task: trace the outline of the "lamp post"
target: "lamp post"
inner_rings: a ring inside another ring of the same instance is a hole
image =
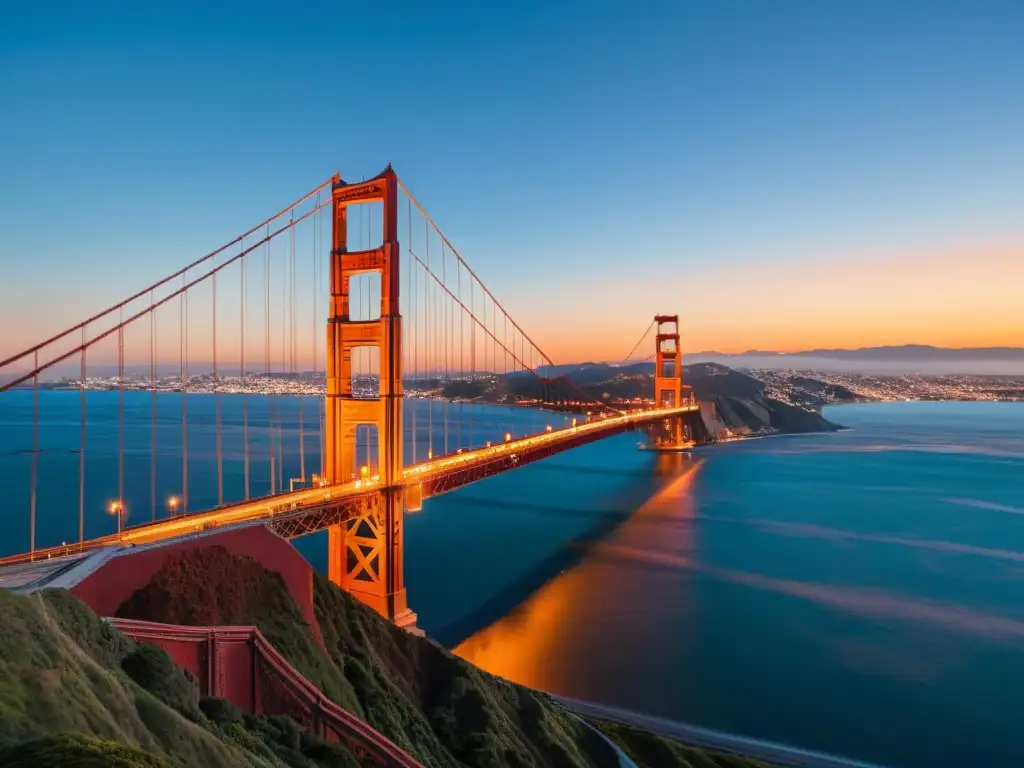
[[[110,502],[108,509],[110,514],[116,515],[118,527],[117,530],[119,536],[123,531],[123,520],[125,512],[124,502],[120,500],[115,500]]]
[[[178,508],[180,504],[180,499],[176,496],[170,496],[167,500],[167,508],[169,516],[173,517],[176,515]]]

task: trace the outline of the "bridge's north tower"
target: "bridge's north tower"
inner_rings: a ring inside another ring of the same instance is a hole
[[[356,443],[358,426],[365,425],[377,428],[379,484],[358,515],[328,528],[328,578],[402,627],[415,623],[415,615],[407,607],[404,575],[403,396],[401,350],[402,322],[399,307],[398,179],[391,166],[369,181],[355,183],[335,182],[332,191],[332,247],[330,259],[330,299],[327,334],[325,429],[325,480],[329,483],[343,483],[357,479]],[[348,206],[375,202],[382,203],[382,241],[379,247],[363,251],[348,251]],[[380,276],[380,317],[355,320],[351,317],[350,289],[353,276],[370,273]],[[376,398],[357,397],[353,387],[352,352],[362,346],[378,350],[379,392]]]

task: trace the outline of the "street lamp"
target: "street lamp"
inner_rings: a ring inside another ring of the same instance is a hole
[[[119,535],[123,532],[123,520],[125,512],[123,501],[119,500],[114,500],[110,502],[108,509],[109,513],[117,516],[118,525],[118,529],[117,531]]]
[[[180,499],[175,496],[170,496],[167,500],[167,509],[170,516],[175,516],[177,512],[178,508],[180,504]]]

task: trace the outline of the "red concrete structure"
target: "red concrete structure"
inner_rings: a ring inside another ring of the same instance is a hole
[[[248,526],[165,543],[158,546],[145,547],[109,560],[71,588],[71,592],[100,616],[112,616],[126,600],[149,583],[153,576],[169,558],[185,551],[221,545],[233,555],[251,558],[267,569],[280,575],[312,630],[318,644],[323,645],[322,637],[313,606],[313,571],[308,562],[290,543],[263,526]]]
[[[422,768],[421,764],[381,734],[328,699],[293,667],[266,639],[255,626],[195,627],[110,618],[108,622],[133,639],[158,644],[167,651],[178,666],[190,673],[196,681],[201,695],[227,699],[240,708],[253,713],[289,716],[307,730],[328,741],[345,744],[357,757],[362,765],[390,768]]]

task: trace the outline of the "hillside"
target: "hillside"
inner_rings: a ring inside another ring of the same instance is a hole
[[[526,766],[568,768],[575,766],[617,766],[617,759],[595,733],[551,702],[547,696],[483,672],[430,641],[398,629],[317,574],[314,584],[315,610],[327,653],[320,649],[279,577],[249,560],[235,557],[218,547],[184,553],[169,562],[117,612],[122,617],[178,623],[254,623],[287,659],[334,701],[361,718],[430,767],[491,766]],[[755,768],[756,763],[719,762],[720,757],[703,752],[707,766],[732,765]],[[682,768],[692,763],[639,763],[645,768]]]
[[[429,766],[617,767],[617,757],[599,735],[540,694],[483,672],[429,641],[398,629],[320,577],[315,584],[316,612],[327,651],[318,646],[280,577],[217,546],[186,553],[171,561],[117,613],[172,623],[255,623],[292,663],[341,705],[355,713]],[[0,606],[6,629],[0,636],[0,765],[22,768],[80,767],[167,768],[198,766],[277,768],[346,768],[361,764],[344,747],[313,737],[288,718],[249,715],[220,699],[200,699],[195,684],[160,647],[128,639],[65,590],[47,590],[25,597],[0,589]],[[623,725],[596,724],[632,755],[641,768],[765,768],[756,761],[694,749]]]
[[[767,391],[763,382],[747,374],[716,363],[697,363],[683,367],[683,382],[692,388],[697,401],[714,405],[717,423],[706,423],[712,435],[726,427],[734,432],[765,433],[793,433],[834,431],[842,428],[824,418],[817,411],[823,403],[856,399],[854,393],[802,376],[798,385]],[[488,402],[511,402],[525,398],[549,399],[553,396],[575,399],[579,394],[568,381],[597,401],[622,402],[652,397],[654,363],[642,362],[619,367],[596,362],[552,368],[563,379],[545,382],[530,374],[520,373],[472,382],[453,382],[442,389],[445,396]]]
[[[255,624],[287,659],[336,703],[357,715],[428,766],[566,766],[613,766],[612,758],[596,736],[538,694],[486,674],[430,642],[396,628],[319,576],[315,582],[315,608],[327,653],[320,650],[280,577],[249,560],[234,557],[218,546],[184,553],[169,560],[146,587],[136,593],[116,613],[126,618],[189,624]]]
[[[356,759],[344,749],[299,732],[291,720],[240,715],[227,719],[218,716],[218,700],[200,700],[193,682],[156,646],[135,643],[95,616],[89,609],[66,591],[48,590],[25,597],[0,589],[0,612],[4,617],[4,630],[0,635],[0,765],[45,768],[52,766],[121,766],[137,768],[213,765],[226,768],[277,767],[316,768],[328,754],[331,765],[358,766]]]

